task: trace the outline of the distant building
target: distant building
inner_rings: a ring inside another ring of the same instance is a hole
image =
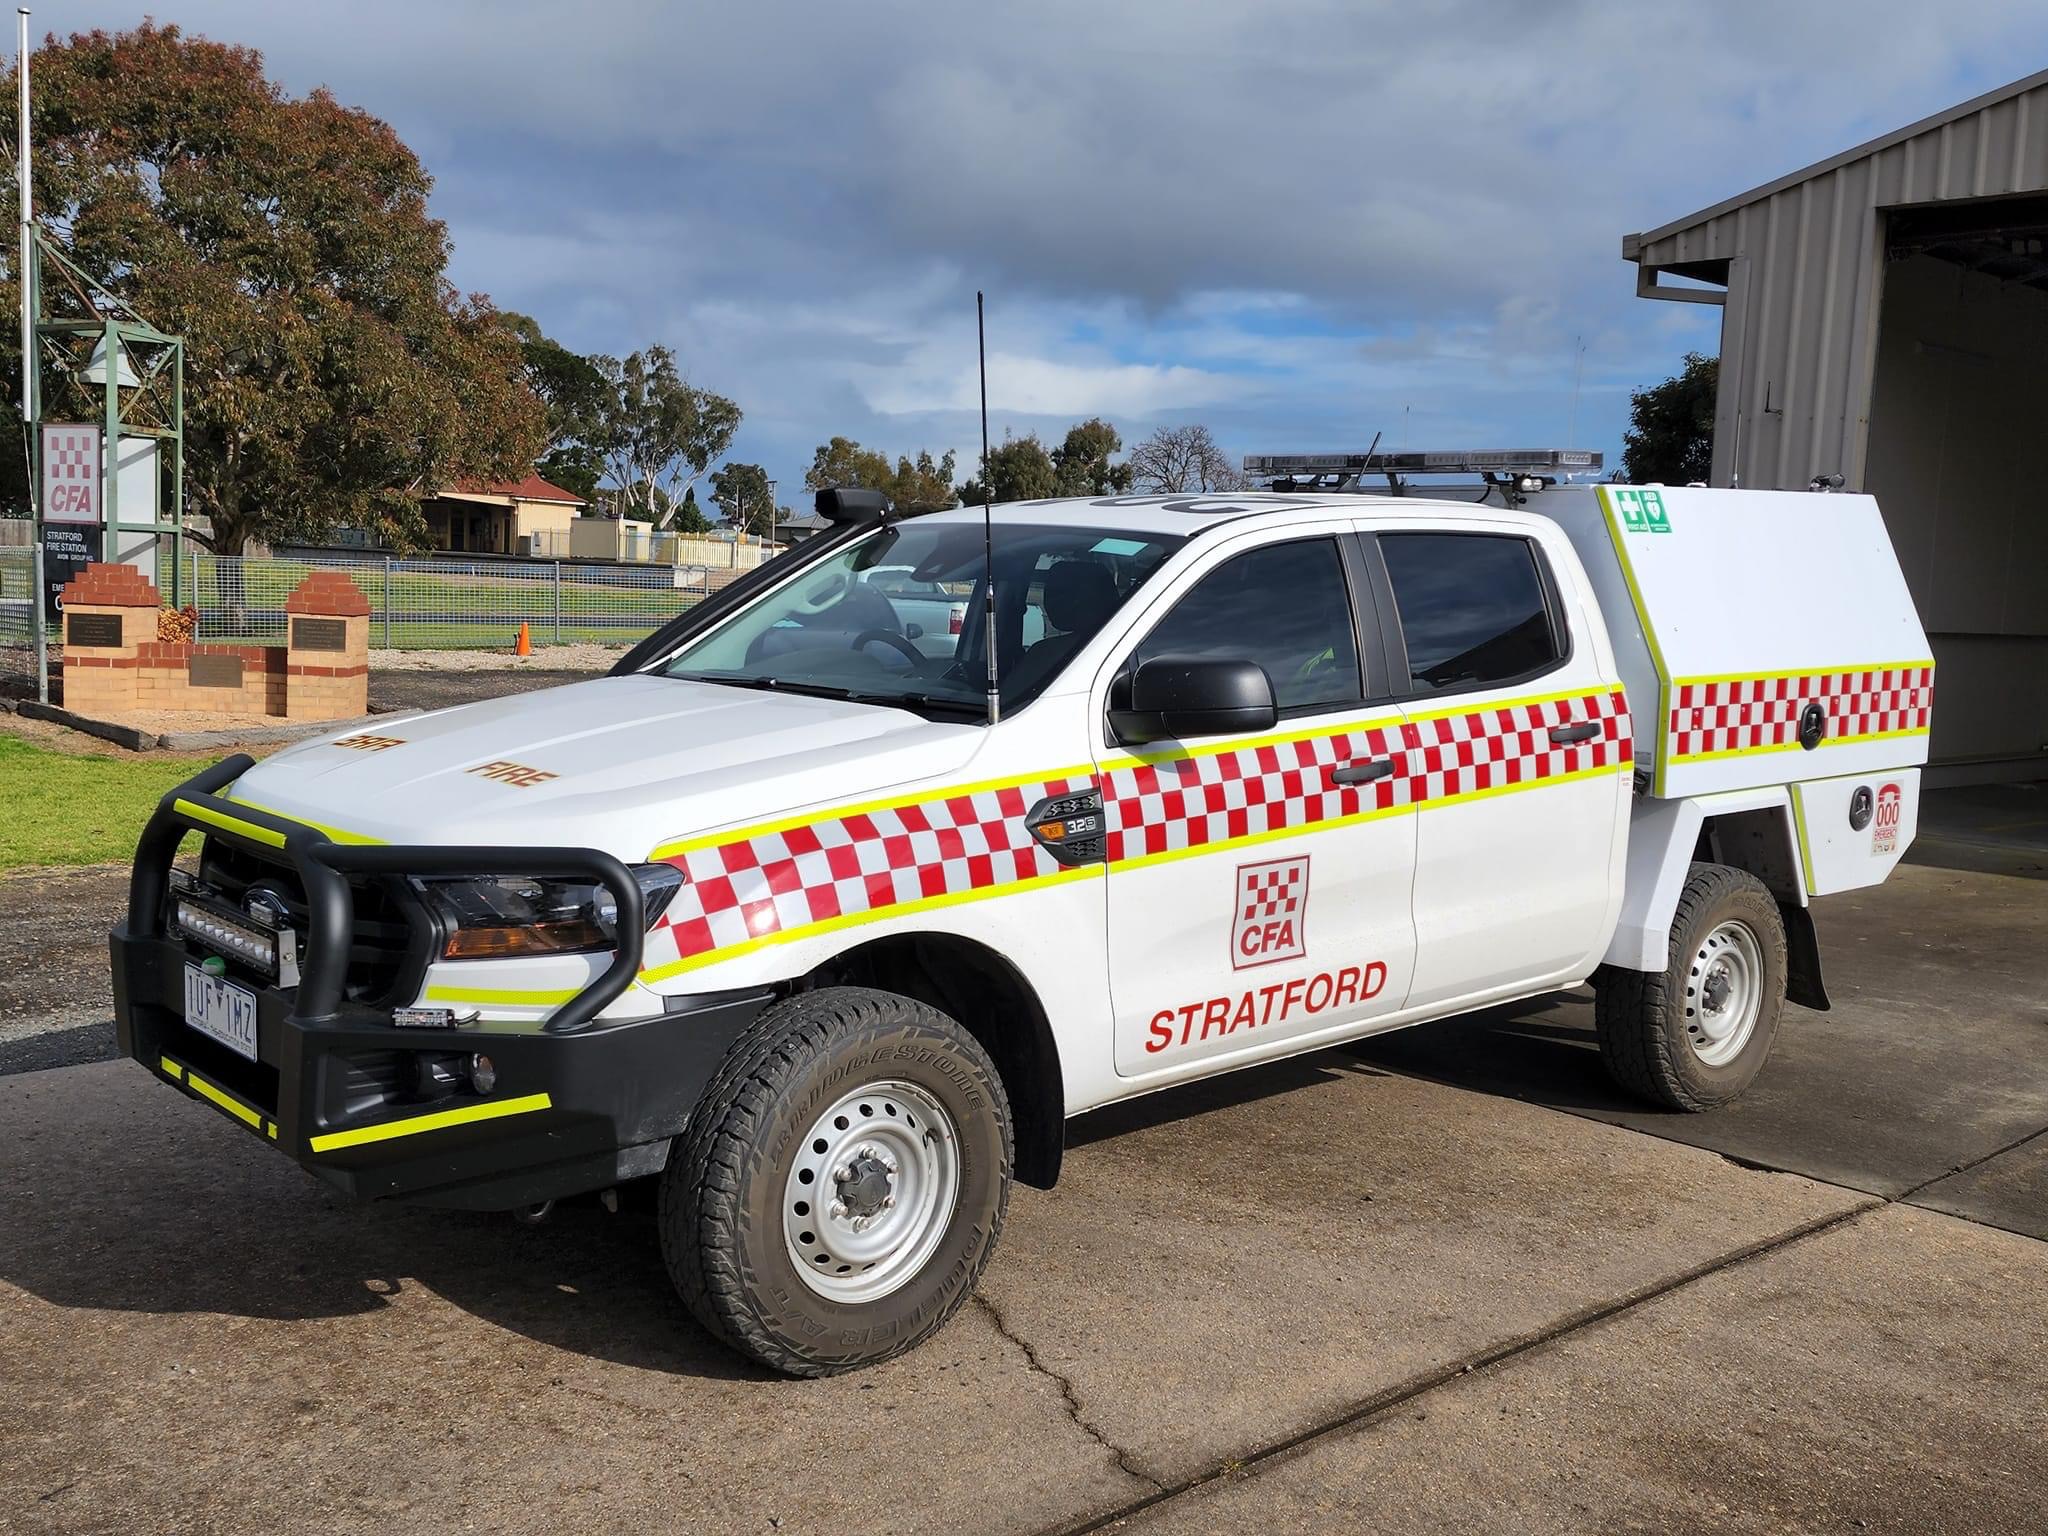
[[[802,516],[778,517],[774,524],[774,536],[776,543],[795,544],[829,530],[834,526],[827,519],[815,514],[807,514]]]
[[[431,498],[423,508],[433,546],[439,550],[504,555],[546,554],[568,545],[572,519],[588,504],[582,498],[531,473],[519,480],[499,482],[461,482]]]

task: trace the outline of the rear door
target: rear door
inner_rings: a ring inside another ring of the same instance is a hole
[[[1396,694],[1406,710],[1407,774],[1418,813],[1413,910],[1417,956],[1408,1007],[1421,1008],[1584,976],[1603,952],[1619,898],[1630,768],[1630,735],[1625,701],[1611,661],[1590,625],[1574,562],[1564,584],[1546,543],[1523,523],[1448,527],[1382,525],[1366,540]]]
[[[1117,1072],[1129,1078],[1296,1050],[1309,1037],[1356,1032],[1360,1021],[1400,1009],[1407,993],[1415,943],[1408,910],[1416,830],[1396,798],[1401,723],[1379,661],[1367,574],[1355,536],[1345,527],[1279,533],[1220,547],[1174,589],[1163,615],[1142,627],[1108,671],[1114,679],[1154,656],[1250,659],[1266,669],[1282,714],[1274,732],[1102,749],[1098,761],[1107,829],[1108,933]],[[1364,608],[1376,643],[1361,646],[1357,613]]]

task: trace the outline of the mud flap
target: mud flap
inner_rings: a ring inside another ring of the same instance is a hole
[[[1816,1011],[1830,1011],[1831,1005],[1825,988],[1817,934],[1810,909],[1790,904],[1781,904],[1787,941],[1787,1000]]]

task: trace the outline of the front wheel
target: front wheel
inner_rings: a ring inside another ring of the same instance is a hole
[[[775,1370],[817,1377],[874,1363],[911,1348],[942,1326],[969,1296],[999,1237],[1009,1195],[1013,1149],[1009,1106],[996,1070],[981,1046],[956,1021],[914,1000],[866,988],[829,988],[792,998],[768,1010],[733,1047],[699,1103],[662,1176],[659,1219],[664,1259],[683,1299],[700,1321],[728,1344]]]
[[[1602,1060],[1619,1087],[1670,1108],[1695,1112],[1726,1103],[1744,1091],[1761,1071],[1774,1043],[1786,991],[1787,951],[1783,917],[1771,892],[1752,874],[1723,865],[1694,863],[1677,905],[1663,974],[1604,969],[1596,983],[1596,1021]]]

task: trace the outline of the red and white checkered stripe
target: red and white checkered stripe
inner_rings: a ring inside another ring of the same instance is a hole
[[[1515,704],[1218,753],[1117,767],[1102,777],[1111,865],[1353,816],[1367,811],[1429,806],[1467,795],[1510,787],[1533,787],[1570,773],[1628,763],[1633,753],[1625,696],[1618,689],[1548,701]],[[1387,758],[1394,762],[1390,775],[1360,786],[1336,786],[1328,776],[1335,767]],[[1557,745],[1548,736],[1553,727],[1588,721],[1600,725],[1599,734],[1581,744]]]
[[[1491,789],[1538,786],[1561,775],[1628,763],[1632,749],[1624,695],[1617,689],[1541,703],[1515,704],[1415,722],[1348,729],[1280,743],[1153,763],[1124,764],[1101,776],[1110,864],[1334,820],[1367,811],[1420,807]],[[643,966],[657,975],[704,956],[843,917],[878,916],[936,898],[982,893],[1057,873],[1062,867],[1030,837],[1025,816],[1038,801],[1090,788],[1097,779],[1078,774],[894,807],[825,815],[817,821],[773,831],[746,832],[669,857],[689,877],[649,937]],[[1394,773],[1362,786],[1337,786],[1328,777],[1336,766],[1393,757]],[[1585,742],[1562,747],[1549,741],[1549,728],[1584,721],[1597,722],[1601,733]],[[1291,890],[1263,893],[1287,901]]]
[[[1799,718],[1809,704],[1819,703],[1829,718],[1824,744],[1930,728],[1933,668],[1931,664],[1910,667],[1821,671],[1794,676],[1706,681],[1681,680],[1675,685],[1668,724],[1670,761],[1799,745]]]
[[[682,852],[669,858],[688,878],[649,938],[643,965],[648,970],[844,916],[882,913],[907,904],[1001,887],[1053,873],[1062,867],[1033,840],[1025,826],[1026,812],[1040,800],[1090,787],[1088,777],[1074,777],[965,793],[911,805],[824,816],[812,823],[770,832],[743,833],[729,841]]]

